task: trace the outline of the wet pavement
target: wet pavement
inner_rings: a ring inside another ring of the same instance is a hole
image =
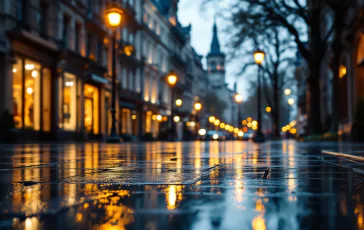
[[[103,144],[94,143],[78,144],[50,144],[0,145],[0,228],[9,229],[187,229],[253,229],[257,230],[274,229],[364,229],[364,163],[350,159],[323,153],[322,150],[333,151],[360,152],[364,145],[359,145],[328,143],[300,143],[292,141],[273,142],[257,145],[250,142],[237,142],[214,142]]]

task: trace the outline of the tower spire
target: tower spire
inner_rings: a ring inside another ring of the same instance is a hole
[[[222,53],[221,54],[220,44],[218,36],[218,32],[216,20],[216,14],[214,17],[213,31],[213,35],[211,44],[210,51],[209,55],[221,55]]]

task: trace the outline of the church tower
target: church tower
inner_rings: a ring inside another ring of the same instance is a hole
[[[213,87],[221,87],[225,86],[225,54],[221,52],[216,22],[215,20],[213,27],[213,34],[210,51],[207,57],[208,76]]]

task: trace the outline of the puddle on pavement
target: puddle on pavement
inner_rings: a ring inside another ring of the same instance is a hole
[[[221,142],[157,143],[112,145],[91,143],[87,144],[69,144],[0,146],[0,213],[0,228],[42,229],[46,228],[77,229],[240,229],[332,229],[345,227],[345,229],[364,229],[364,204],[363,175],[347,168],[345,164],[362,169],[363,165],[353,162],[343,162],[336,158],[321,158],[320,148],[338,148],[334,145],[308,144],[286,141],[263,144],[259,147],[249,142]],[[268,166],[270,169],[267,178],[263,178]],[[330,165],[325,160],[335,163]]]

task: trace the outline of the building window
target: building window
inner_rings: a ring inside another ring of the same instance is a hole
[[[85,131],[90,134],[98,134],[99,132],[99,91],[97,87],[88,84],[84,84],[84,123]]]
[[[69,16],[65,15],[63,17],[63,24],[62,39],[64,47],[67,48],[69,47],[69,23],[70,19]]]
[[[103,55],[103,47],[104,49],[103,45],[103,41],[101,39],[97,41],[97,61],[100,63],[102,63],[103,59],[102,57]]]
[[[92,54],[91,50],[92,42],[92,36],[89,32],[87,35],[86,46],[86,56],[89,57],[90,57],[91,53]]]
[[[71,131],[75,131],[76,129],[76,111],[77,105],[76,107],[77,102],[76,87],[76,76],[72,74],[68,73],[64,73],[63,80],[61,77],[59,82],[60,84],[59,98],[61,99],[59,115],[59,127],[63,128],[64,130]]]
[[[79,53],[81,52],[80,41],[81,28],[81,24],[80,23],[76,23],[75,26],[75,50],[78,54]]]
[[[16,128],[20,128],[38,131],[42,129],[42,125],[45,132],[50,130],[50,83],[50,70],[46,68],[42,68],[40,64],[31,60],[17,58],[16,64],[13,65],[13,114]]]
[[[40,33],[41,36],[46,36],[47,34],[47,22],[48,14],[47,16],[48,9],[48,5],[44,3],[41,3],[40,6],[40,8],[38,22],[38,26]]]

